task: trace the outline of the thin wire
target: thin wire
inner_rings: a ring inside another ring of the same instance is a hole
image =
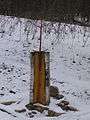
[[[41,52],[42,40],[42,19],[41,21],[40,32],[40,41],[39,52]]]

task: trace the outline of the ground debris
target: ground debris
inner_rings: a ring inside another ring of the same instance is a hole
[[[62,100],[61,102],[56,105],[61,106],[69,105],[69,102],[65,100]]]
[[[63,109],[61,110],[70,111],[77,111],[79,110],[75,108],[71,106],[70,106],[68,101],[63,100],[57,104],[59,106]]]
[[[63,114],[66,114],[64,113],[59,113],[52,110],[48,110],[48,115],[46,116],[51,117],[57,117]]]
[[[62,99],[63,97],[64,99],[64,96],[60,94],[56,95],[55,97],[52,97],[58,100]]]
[[[29,117],[32,118],[35,116],[31,113],[28,113]]]
[[[37,114],[37,112],[36,111],[32,111],[32,114]]]
[[[15,94],[17,93],[12,90],[11,90],[8,92]]]
[[[1,104],[6,105],[10,105],[14,103],[16,103],[16,101],[4,101],[6,102],[1,102]]]
[[[26,107],[28,110],[37,110],[37,111],[42,113],[44,110],[48,110],[49,108],[41,104],[37,103],[35,104],[27,104]]]
[[[15,112],[21,113],[26,112],[26,109],[16,109]]]

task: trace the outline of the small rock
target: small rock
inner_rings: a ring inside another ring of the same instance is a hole
[[[60,101],[65,105],[69,105],[69,102],[64,100]]]
[[[37,114],[37,112],[33,111],[32,110],[32,114]]]
[[[25,73],[22,74],[25,75]]]
[[[68,110],[73,111],[77,111],[79,110],[71,106],[68,106]]]
[[[57,95],[56,97],[53,97],[58,100],[63,98],[65,96],[61,95]]]
[[[2,94],[1,92],[0,96],[4,96],[3,92]]]
[[[16,103],[16,101],[6,101],[8,102],[3,102],[0,104],[6,105],[10,105],[14,103]]]
[[[36,111],[37,109],[37,111],[42,113],[44,110],[48,110],[49,108],[41,104],[37,103],[35,105],[34,103],[35,109]]]
[[[37,103],[35,104],[27,104],[26,107],[28,110],[37,110],[37,111],[42,113],[45,109],[46,110],[50,109],[45,106],[41,104]]]
[[[17,93],[11,90],[8,92],[15,94]]]
[[[77,63],[74,61],[73,59],[73,63]]]
[[[51,43],[52,46],[54,43]]]
[[[39,112],[42,113],[45,109],[43,107],[39,106],[38,105],[35,109]]]
[[[3,87],[0,89],[3,90],[5,88]]]
[[[24,82],[26,82],[26,80],[21,80]]]
[[[29,116],[33,114],[31,113],[30,111],[28,114]]]
[[[85,91],[85,94],[87,94],[87,91]]]
[[[64,84],[64,82],[59,82],[60,84]]]
[[[48,115],[47,116],[51,117],[60,116],[61,115],[66,113],[58,113],[52,110],[48,110]]]
[[[8,72],[11,72],[11,70],[8,70]]]
[[[61,106],[69,105],[69,102],[64,100],[61,101],[61,102],[56,105]]]
[[[33,118],[34,116],[35,115],[30,115],[30,118]]]
[[[90,60],[90,58],[86,58],[89,60]]]
[[[59,93],[59,91],[57,87],[55,86],[50,86],[50,96],[52,97],[56,97]]]
[[[16,109],[15,112],[22,113],[22,112],[26,112],[26,109],[19,109],[21,110]]]
[[[63,109],[62,110],[68,111],[69,109],[68,105],[64,105],[66,106],[59,106]]]
[[[62,100],[64,101],[59,102],[61,103],[56,104],[62,108],[62,110],[69,111],[79,111],[77,109],[71,106],[70,106],[68,101]]]
[[[29,110],[34,110],[35,108],[35,106],[31,103],[24,106]]]
[[[8,51],[10,50],[6,50],[4,51]]]

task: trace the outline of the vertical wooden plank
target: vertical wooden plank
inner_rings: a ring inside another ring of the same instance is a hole
[[[34,92],[33,99],[34,103],[39,102],[37,103],[45,104],[46,102],[46,88],[45,73],[45,57],[44,53],[35,53],[34,58]]]
[[[45,72],[45,56],[43,52],[39,55],[39,63],[40,61],[39,66],[39,78],[40,76],[39,80],[39,84],[40,96],[39,95],[40,99],[40,103],[45,104],[46,104],[46,85]]]
[[[49,53],[46,54],[45,52],[37,52],[39,51],[31,53],[32,54],[32,58],[30,59],[32,59],[31,64],[34,64],[30,66],[33,67],[31,71],[33,73],[31,78],[33,79],[30,81],[34,81],[30,83],[33,83],[33,87],[30,88],[33,88],[33,95],[31,92],[31,97],[33,98],[30,98],[30,101],[33,103],[40,103],[44,105],[49,104],[50,100],[49,92],[50,80],[50,76],[48,75],[50,75],[49,71],[50,73],[49,68],[49,60],[48,62],[49,58]],[[31,91],[32,93],[32,90]]]
[[[33,60],[34,64],[34,80],[33,93],[33,101],[34,103],[38,102],[38,87],[39,73],[39,58],[38,60],[39,56],[38,53],[35,53],[34,56],[34,62]]]

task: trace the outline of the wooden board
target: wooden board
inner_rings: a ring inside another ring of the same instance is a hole
[[[46,56],[49,56],[43,52],[34,52],[33,54],[32,52],[31,62],[32,60],[31,65],[32,63],[31,67],[32,66],[31,70],[32,68],[31,73],[32,71],[31,84],[34,86],[32,87],[31,85],[32,90],[31,88],[31,95],[33,91],[33,95],[29,96],[31,97],[30,99],[32,103],[40,103],[44,105],[48,104],[50,100],[49,93],[49,84],[50,86],[49,79],[50,81],[49,76],[49,67],[48,67],[49,65],[46,61],[48,60]],[[47,75],[48,73],[48,77]]]

